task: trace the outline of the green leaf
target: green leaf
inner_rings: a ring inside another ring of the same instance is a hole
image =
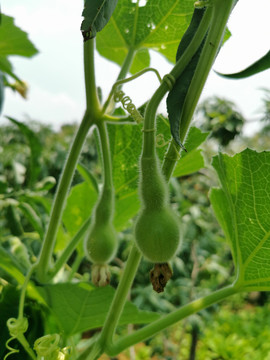
[[[97,35],[97,49],[102,56],[121,65],[130,49],[145,50],[143,61],[135,56],[131,70],[132,73],[148,66],[149,64],[147,53],[149,49],[157,51],[166,57],[169,61],[174,62],[178,44],[188,25],[194,8],[194,0],[148,0],[144,6],[140,6],[140,0],[136,2],[129,0],[119,0],[116,8],[108,24],[104,30]]]
[[[219,221],[231,245],[237,276],[237,282],[241,288],[248,290],[270,290],[270,265],[269,261],[270,251],[270,182],[268,174],[270,173],[270,152],[258,152],[248,149],[242,152],[232,157],[222,154],[220,154],[213,159],[213,166],[217,172],[221,182],[222,189],[212,191],[210,196],[213,207]]]
[[[92,173],[89,170],[86,166],[80,163],[77,164],[77,169],[78,171],[85,181],[89,182],[91,186],[92,185],[93,186],[97,193],[99,193],[98,183],[96,179]]]
[[[19,207],[22,212],[32,226],[39,235],[42,240],[44,232],[42,222],[40,217],[36,212],[32,206],[28,203],[24,202],[19,203]]]
[[[240,79],[252,76],[256,74],[266,70],[270,68],[270,51],[268,51],[265,55],[251,65],[239,72],[231,74],[225,74],[217,72],[216,73],[221,76],[227,78],[236,79]]]
[[[182,147],[180,139],[180,127],[181,115],[188,90],[195,72],[200,56],[203,47],[204,41],[202,43],[179,78],[177,78],[175,84],[172,89],[169,93],[167,97],[167,109],[170,123],[171,131],[173,137],[178,144]],[[190,24],[187,30],[182,38],[177,51],[176,58],[177,62],[181,57],[193,38],[199,26],[205,12],[205,8],[201,9],[195,8]]]
[[[68,197],[67,204],[63,214],[63,221],[66,228],[72,238],[75,235],[86,219],[88,219],[95,204],[97,200],[98,195],[92,184],[88,182],[84,182],[73,186]]]
[[[136,53],[134,58],[133,61],[132,65],[130,69],[130,73],[133,74],[134,74],[145,68],[149,67],[150,65],[150,57],[149,50],[147,49],[139,49]]]
[[[18,121],[13,118],[9,117],[7,117],[9,120],[17,126],[26,138],[29,144],[31,152],[30,155],[30,165],[28,169],[28,182],[30,187],[33,187],[38,177],[41,170],[40,157],[41,159],[42,149],[42,145],[39,138],[36,133],[31,130],[28,126],[23,123]]]
[[[14,18],[1,14],[2,21],[0,28],[0,52],[1,56],[14,55],[18,55],[26,57],[30,57],[34,55],[38,52],[32,43],[28,38],[27,33],[23,31],[18,27],[14,25]]]
[[[129,225],[131,220],[137,213],[140,207],[140,203],[138,193],[138,166],[142,143],[142,125],[138,125],[134,123],[121,126],[117,126],[114,124],[108,124],[108,129],[110,140],[110,145],[112,161],[114,165],[113,170],[113,176],[116,194],[114,225],[118,231],[124,230]],[[200,152],[197,148],[203,143],[208,135],[208,133],[202,133],[198,128],[191,128],[188,135],[185,145],[187,146],[187,153],[182,152],[182,157],[176,167],[174,176],[183,176],[195,172],[204,167],[204,160]],[[169,142],[171,138],[169,122],[164,116],[160,115],[157,118],[157,139],[156,143],[158,156],[162,162]]]
[[[8,59],[6,58],[8,57],[0,56],[0,70],[5,73],[9,75],[15,79],[16,81],[20,81],[20,79],[13,73],[13,69],[12,65]]]
[[[24,280],[24,276],[22,268],[20,266],[14,257],[9,253],[0,245],[0,260],[1,258],[0,264],[0,268],[3,270],[15,279],[19,284],[23,284]]]
[[[200,150],[197,148],[205,141],[209,134],[208,132],[202,132],[197,128],[191,127],[188,134],[187,138],[185,142],[185,146],[188,152],[182,151],[181,156],[179,161],[178,161],[174,170],[173,176],[178,177],[185,176],[196,172],[205,167],[204,160]]]
[[[115,204],[116,208],[114,220],[114,223],[117,230],[123,230],[130,219],[136,215],[140,205],[137,193],[138,183],[138,161],[141,151],[142,138],[141,125],[133,124],[126,124],[123,126],[117,126],[113,124],[108,124],[108,129],[110,140],[110,146],[112,162],[114,164],[113,169],[113,176],[116,198]]]
[[[3,75],[1,71],[0,74],[0,114],[1,114],[4,101],[4,90]],[[1,70],[1,66],[0,68]]]
[[[60,327],[65,333],[66,336],[101,327],[103,325],[111,303],[115,290],[109,286],[102,288],[96,288],[88,283],[79,283],[75,284],[67,283],[61,283],[63,284],[47,285],[39,288],[41,293],[57,319]],[[159,318],[159,314],[138,310],[134,304],[127,302],[125,306],[118,325],[135,324],[143,324],[151,322]]]
[[[95,37],[97,32],[101,31],[105,26],[108,22],[117,4],[117,0],[84,0],[84,9],[82,15],[84,19],[82,23],[81,28],[85,40],[90,39]]]

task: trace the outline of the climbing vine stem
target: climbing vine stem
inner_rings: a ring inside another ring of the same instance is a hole
[[[95,82],[94,57],[94,40],[92,39],[84,42],[84,59],[85,77],[86,103],[87,109],[75,137],[73,142],[61,175],[56,193],[52,207],[49,221],[38,260],[37,265],[37,276],[40,282],[44,282],[47,280],[47,276],[49,269],[58,229],[62,216],[68,193],[81,150],[84,143],[90,127],[94,124],[100,113]]]
[[[110,357],[120,353],[125,349],[137,343],[145,340],[181,320],[186,317],[191,315],[234,294],[238,292],[238,288],[232,285],[228,287],[221,289],[207,296],[200,298],[161,318],[142,328],[138,330],[134,333],[126,336],[115,342],[111,347],[107,349],[107,353]]]

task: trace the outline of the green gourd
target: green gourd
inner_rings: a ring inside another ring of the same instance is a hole
[[[141,164],[140,192],[142,207],[135,225],[135,240],[139,249],[145,258],[151,262],[156,263],[163,263],[168,262],[174,256],[178,249],[180,244],[180,234],[179,221],[175,213],[170,206],[168,188],[159,166],[158,160],[153,157],[141,157]]]
[[[114,192],[112,188],[103,189],[101,196],[94,210],[93,215],[93,219],[88,232],[85,238],[85,252],[87,256],[92,263],[97,264],[103,265],[110,262],[113,258],[117,250],[118,241],[116,233],[113,224],[114,195]]]

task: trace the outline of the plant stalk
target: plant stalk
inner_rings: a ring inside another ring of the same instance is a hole
[[[157,109],[162,99],[167,92],[168,91],[168,87],[167,83],[163,81],[152,97],[148,104],[146,108],[145,117],[144,127],[143,150],[143,156],[151,158],[155,155],[155,121]],[[208,29],[211,18],[212,9],[210,6],[205,12],[202,20],[195,34],[187,48],[170,73],[171,76],[176,79],[180,76],[196,52],[203,40],[206,33]]]
[[[46,282],[47,278],[58,229],[62,216],[71,183],[81,151],[90,127],[96,122],[100,112],[95,82],[94,53],[94,39],[84,42],[84,65],[85,77],[86,105],[87,109],[81,123],[73,142],[61,175],[51,211],[49,222],[45,235],[37,264],[37,277],[39,281]]]
[[[120,281],[116,292],[111,305],[110,309],[102,330],[100,338],[99,343],[104,350],[112,343],[114,333],[123,309],[130,289],[132,285],[134,279],[141,259],[141,255],[135,244],[133,244],[132,248],[127,261]]]
[[[183,142],[187,132],[195,110],[209,73],[212,67],[218,53],[223,37],[228,19],[235,4],[235,0],[214,0],[213,5],[213,11],[209,30],[195,72],[190,85],[188,91],[181,116],[182,120],[180,126],[180,138]]]
[[[240,290],[236,287],[232,285],[231,286],[221,289],[211,294],[204,297],[200,298],[161,318],[146,326],[132,334],[126,336],[122,338],[116,342],[107,349],[107,354],[110,356],[114,356],[118,354],[128,347],[132,346],[137,343],[144,341],[149,338],[161,331],[181,320],[218,302],[236,293]]]

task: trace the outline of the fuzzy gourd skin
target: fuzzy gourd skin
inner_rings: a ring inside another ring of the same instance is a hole
[[[92,263],[102,265],[108,263],[112,260],[115,255],[117,248],[117,237],[112,223],[107,223],[102,226],[98,226],[95,222],[91,227],[89,233],[86,238],[85,245],[85,249],[87,256]]]
[[[142,209],[138,216],[135,226],[135,240],[139,249],[145,258],[151,262],[156,263],[164,263],[168,261],[174,256],[178,249],[180,244],[180,231],[178,218],[170,206],[169,201],[169,196],[167,186],[164,178],[160,170],[159,165],[157,160],[153,158],[141,158],[141,165],[140,193],[142,204]]]
[[[103,265],[110,262],[116,254],[118,244],[117,235],[114,228],[113,223],[114,195],[114,191],[111,189],[105,189],[104,188],[97,205],[93,213],[93,219],[91,225],[87,234],[85,238],[84,246],[86,255],[91,262],[95,264]]]

